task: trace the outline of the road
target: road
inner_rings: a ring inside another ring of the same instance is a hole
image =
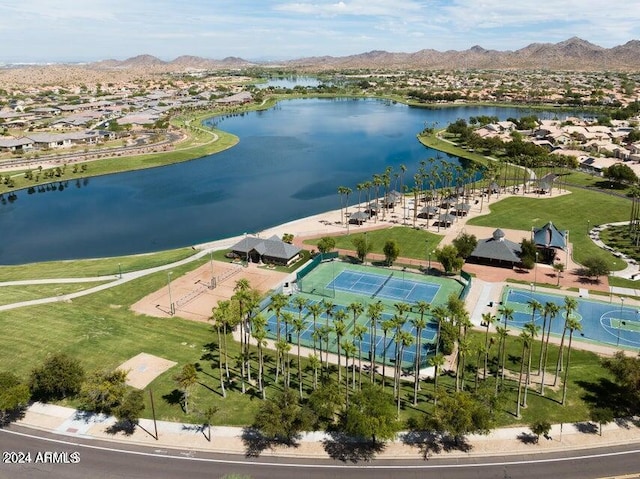
[[[128,446],[126,450],[119,443],[94,440],[82,440],[53,435],[12,425],[8,429],[0,430],[0,450],[5,460],[0,465],[0,479],[47,478],[55,479],[114,478],[189,478],[210,477],[219,478],[227,474],[240,474],[256,478],[308,479],[323,478],[375,479],[392,477],[396,479],[443,477],[454,479],[485,478],[529,478],[552,477],[588,479],[626,475],[640,472],[640,451],[637,444],[564,453],[538,454],[498,457],[478,457],[441,459],[433,458],[428,461],[408,460],[375,461],[353,464],[330,460],[290,458],[247,458],[240,456],[206,453],[197,451]],[[5,451],[30,452],[31,463],[19,465],[6,463]],[[59,464],[35,463],[37,459],[46,460],[45,452],[67,453],[57,456],[75,463]]]

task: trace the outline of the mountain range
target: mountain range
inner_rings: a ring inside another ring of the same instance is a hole
[[[622,45],[610,48],[604,48],[576,37],[557,43],[534,43],[514,51],[487,50],[478,45],[463,51],[448,50],[443,52],[431,49],[425,49],[412,53],[373,51],[354,55],[338,57],[330,56],[310,57],[278,62],[252,62],[238,57],[229,57],[219,60],[205,58],[194,56],[181,56],[171,61],[167,62],[150,55],[141,55],[121,61],[115,60],[106,60],[90,64],[96,68],[118,69],[141,68],[170,71],[239,68],[254,66],[278,66],[313,71],[325,70],[366,69],[512,69],[520,70],[537,69],[587,71],[620,70],[629,71],[638,69],[640,62],[640,41],[632,40]]]

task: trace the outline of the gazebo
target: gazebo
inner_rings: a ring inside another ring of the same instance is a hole
[[[534,228],[532,231],[532,238],[536,247],[542,254],[544,262],[552,263],[556,256],[557,250],[567,251],[567,246],[568,230],[559,230],[551,221],[540,228]]]
[[[471,208],[470,204],[464,203],[459,203],[455,205],[454,209],[454,213],[458,216],[466,216],[469,212]]]
[[[436,222],[437,225],[440,226],[444,227],[448,227],[455,221],[455,217],[452,215],[448,213],[443,213],[445,214],[440,214]]]
[[[502,267],[508,267],[512,268],[521,263],[520,253],[522,248],[519,244],[506,239],[504,233],[501,229],[496,229],[493,233],[491,238],[482,240],[477,243],[476,247],[466,261],[477,263],[492,265]]]
[[[424,206],[419,212],[418,217],[423,218],[432,218],[437,214],[438,214],[439,210],[437,207],[431,206]]]
[[[362,223],[366,221],[370,218],[369,214],[363,211],[359,211],[352,213],[349,218],[349,223],[361,225]]]

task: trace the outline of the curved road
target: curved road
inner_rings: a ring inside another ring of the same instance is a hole
[[[395,461],[376,461],[353,464],[329,460],[309,459],[253,458],[176,449],[156,449],[142,446],[125,449],[118,443],[94,440],[81,440],[37,432],[41,437],[35,437],[29,429],[12,426],[7,429],[0,429],[0,451],[3,455],[0,465],[0,478],[32,478],[73,479],[88,478],[176,478],[221,477],[227,474],[244,474],[256,479],[288,478],[325,478],[374,479],[392,476],[396,479],[424,477],[444,477],[458,479],[479,478],[510,478],[555,477],[583,479],[628,475],[640,471],[640,451],[637,444],[564,453],[534,454],[502,457],[434,458],[428,461],[409,460]],[[24,464],[6,464],[6,451],[29,452],[31,462]],[[53,464],[45,453],[56,453],[58,460],[66,463]]]

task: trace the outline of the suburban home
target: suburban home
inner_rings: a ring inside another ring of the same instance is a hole
[[[284,265],[289,265],[296,261],[300,256],[301,249],[293,245],[283,241],[275,235],[267,239],[251,236],[247,236],[231,247],[231,251],[240,258],[246,259],[251,262]]]
[[[40,148],[59,148],[70,147],[72,144],[71,138],[64,134],[46,133],[31,133],[25,138],[32,140],[35,147]]]
[[[501,267],[506,267],[513,268],[521,263],[521,247],[518,243],[505,239],[505,233],[500,229],[496,229],[493,233],[491,238],[478,241],[476,247],[467,259],[468,262],[483,264]]]
[[[243,91],[235,94],[228,97],[222,98],[215,100],[215,104],[228,105],[238,105],[246,103],[251,102],[253,98],[251,93]]]
[[[0,138],[0,151],[19,151],[32,149],[34,145],[34,142],[28,138]]]

